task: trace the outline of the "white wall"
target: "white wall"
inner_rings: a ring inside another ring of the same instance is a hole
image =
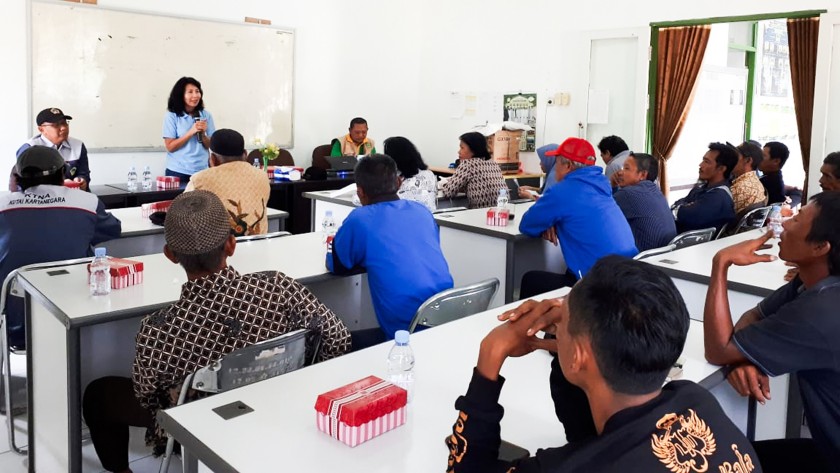
[[[530,92],[539,93],[537,145],[578,135],[577,122],[585,122],[586,72],[585,36],[581,31],[644,26],[659,21],[837,7],[837,0],[809,0],[807,5],[784,0],[766,0],[762,2],[734,2],[730,0],[621,2],[617,0],[572,3],[543,0],[504,1],[500,0],[417,1],[403,0],[332,0],[286,1],[244,0],[99,0],[100,6],[238,21],[248,16],[270,19],[274,25],[296,28],[295,114],[293,155],[299,164],[308,166],[312,149],[345,131],[350,118],[359,115],[369,119],[371,136],[380,142],[388,136],[403,135],[416,142],[428,163],[441,166],[455,159],[458,135],[478,124],[474,117],[448,118],[449,92],[497,93]],[[0,175],[12,165],[16,148],[29,136],[27,27],[27,0],[6,0],[0,39],[4,72],[0,77]],[[151,165],[157,174],[164,166],[162,153],[144,153],[139,155],[99,154],[91,156],[94,183],[122,181],[129,165]],[[560,91],[572,94],[569,107],[546,107],[547,96]],[[206,100],[211,111],[213,96],[235,91],[206,90]],[[253,70],[241,73],[259,73],[258,63]]]

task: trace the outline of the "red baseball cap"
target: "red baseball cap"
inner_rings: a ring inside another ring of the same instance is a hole
[[[583,139],[574,137],[570,137],[565,140],[557,149],[545,152],[545,156],[560,156],[572,161],[587,165],[591,165],[595,164],[595,151],[593,146],[587,141]]]

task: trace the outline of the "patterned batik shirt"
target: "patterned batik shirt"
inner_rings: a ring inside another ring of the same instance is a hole
[[[217,195],[227,210],[231,227],[235,236],[262,234],[267,233],[268,227],[266,211],[267,204],[270,194],[270,184],[265,172],[244,161],[236,161],[215,166],[201,171],[193,175],[186,189],[187,192],[198,189],[207,190]]]
[[[208,365],[235,350],[299,329],[309,329],[322,335],[318,360],[325,360],[344,354],[350,347],[349,331],[341,320],[300,283],[282,273],[270,274],[260,273],[241,275],[229,266],[219,272],[184,283],[179,301],[144,318],[136,339],[136,356],[133,368],[133,380],[136,397],[142,405],[156,415],[157,410],[173,406],[178,397],[176,392],[188,374]],[[165,436],[156,424],[147,431],[146,440],[149,445],[165,444]]]
[[[469,208],[484,208],[491,207],[496,205],[500,189],[508,189],[498,164],[491,160],[486,160],[479,158],[462,160],[454,174],[441,189],[445,198],[453,197],[460,192],[465,192],[469,203]]]
[[[764,187],[755,172],[751,171],[739,176],[733,180],[731,187],[735,213],[740,214],[743,210],[752,205],[759,203],[766,203],[767,196]]]

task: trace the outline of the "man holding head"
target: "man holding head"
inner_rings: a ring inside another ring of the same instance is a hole
[[[366,270],[374,309],[380,328],[363,333],[354,333],[354,350],[392,338],[397,330],[406,330],[420,305],[433,295],[443,290],[453,287],[453,280],[440,246],[438,228],[431,213],[420,203],[399,198],[397,194],[400,184],[396,163],[388,155],[374,154],[359,161],[354,170],[358,196],[363,206],[354,209],[344,221],[334,238],[331,253],[327,252],[326,265],[330,271],[337,274],[349,274],[361,269]]]
[[[356,117],[351,120],[348,133],[333,140],[330,156],[358,156],[375,154],[376,152],[374,141],[367,137],[368,129],[368,125],[365,119],[360,117]]]
[[[735,213],[731,190],[729,186],[729,179],[738,159],[737,152],[733,145],[720,143],[710,143],[708,151],[703,155],[699,168],[698,176],[700,181],[689,193],[686,197],[678,200],[672,207],[676,222],[678,232],[715,227],[717,231],[735,218]]]
[[[819,181],[820,186],[823,191],[836,191],[840,190],[840,152],[832,152],[825,158],[821,167],[820,170],[821,175]]]
[[[36,120],[39,133],[24,144],[17,150],[16,156],[20,156],[22,152],[32,146],[44,146],[56,149],[65,161],[64,179],[75,181],[84,190],[88,190],[90,179],[90,172],[86,147],[82,141],[69,136],[69,121],[72,117],[64,114],[61,109],[53,107],[45,109],[38,113]],[[9,190],[13,192],[19,189],[13,172],[10,178]]]
[[[210,167],[193,175],[186,188],[187,192],[198,189],[206,190],[216,194],[226,207],[234,236],[261,234],[267,233],[268,228],[266,208],[270,193],[270,185],[265,172],[248,163],[242,135],[234,130],[228,129],[219,129],[210,138]]]
[[[528,302],[498,317],[505,321],[486,336],[480,346],[477,364],[466,394],[454,403],[460,414],[447,441],[450,451],[447,471],[452,473],[611,472],[673,472],[762,471],[748,441],[722,410],[715,398],[705,389],[690,381],[672,381],[662,386],[683,349],[690,323],[686,307],[671,279],[655,266],[611,255],[598,261],[565,298]],[[534,456],[509,462],[498,459],[503,408],[498,402],[505,380],[500,373],[507,358],[525,356],[540,348],[553,352],[549,382],[558,417],[564,424],[568,445],[538,450]],[[568,384],[582,394],[572,399],[557,390],[558,384]],[[555,335],[557,340],[542,340],[535,335],[541,330]],[[573,414],[587,421],[579,425],[571,424],[565,414]]]
[[[780,259],[796,265],[799,274],[743,315],[733,326],[728,296],[727,276],[730,266],[745,266],[775,260],[774,256],[759,253],[771,239],[772,233],[722,249],[714,256],[704,312],[705,352],[709,362],[720,365],[733,365],[734,369],[728,379],[739,394],[752,396],[762,403],[770,398],[768,376],[777,376],[789,373],[797,377],[805,413],[812,439],[787,439],[757,442],[753,445],[766,472],[808,471],[840,471],[840,343],[840,319],[836,310],[840,302],[840,214],[840,192],[824,192],[814,196],[798,214],[783,223],[783,232],[778,242]]]
[[[648,154],[631,152],[624,162],[623,169],[616,173],[616,181],[619,187],[613,196],[629,224],[635,240],[636,247],[640,251],[666,246],[676,235],[676,226],[666,199],[655,182],[658,175],[658,159]]]
[[[617,186],[615,173],[621,170],[626,159],[630,154],[629,147],[623,139],[615,135],[611,135],[603,138],[598,144],[600,155],[606,165],[604,172],[606,176],[610,181],[612,188]]]
[[[0,196],[0,281],[4,280],[11,271],[30,264],[86,257],[92,255],[91,246],[121,236],[121,222],[106,211],[103,204],[95,195],[64,186],[66,160],[53,148],[37,145],[26,149],[18,156],[14,171],[14,177],[21,190]],[[10,345],[22,348],[26,346],[23,298],[10,295],[7,302],[7,326]]]
[[[781,203],[786,201],[786,188],[782,174],[782,169],[786,162],[790,154],[788,147],[784,144],[780,142],[767,142],[762,149],[763,157],[759,169],[763,174],[760,179],[767,192],[769,203]]]
[[[183,267],[187,275],[179,300],[143,319],[136,340],[136,353],[133,369],[133,378],[107,377],[95,380],[85,389],[83,411],[97,455],[106,471],[128,472],[128,426],[147,427],[146,442],[157,450],[166,444],[166,437],[156,422],[157,411],[173,406],[173,396],[187,375],[233,351],[299,329],[309,329],[320,334],[319,361],[345,354],[349,346],[349,332],[341,320],[300,283],[280,272],[273,274],[239,274],[226,260],[234,254],[237,241],[230,231],[227,212],[218,197],[208,191],[198,190],[177,196],[166,217],[164,253],[169,260]]]
[[[549,156],[557,156],[554,168],[557,181],[523,216],[519,226],[520,232],[531,237],[541,237],[560,246],[568,269],[565,275],[541,271],[530,271],[523,276],[521,287],[521,297],[525,298],[564,286],[570,286],[586,274],[589,269],[599,258],[611,254],[618,254],[630,257],[638,253],[630,227],[612,196],[610,184],[599,166],[595,166],[595,150],[589,142],[580,138],[571,137],[566,139],[557,149],[545,153]]]
[[[760,166],[763,160],[762,150],[757,145],[747,141],[736,147],[738,160],[732,171],[732,180],[731,189],[735,214],[739,215],[748,208],[758,204],[765,205],[768,201],[765,189],[758,177],[756,171]]]

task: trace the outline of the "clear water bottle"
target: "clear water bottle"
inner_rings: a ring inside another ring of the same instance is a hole
[[[151,172],[148,164],[144,169],[142,176],[142,189],[146,191],[151,190],[153,184]]]
[[[90,273],[89,288],[91,296],[108,295],[111,291],[111,283],[110,268],[106,254],[106,248],[100,247],[95,249],[95,256],[90,265]]]
[[[509,191],[506,187],[499,190],[499,194],[497,198],[497,208],[502,209],[508,209],[508,204],[510,200],[509,195]]]
[[[261,165],[258,158],[255,158],[253,162],[253,166],[258,169],[261,169]]]
[[[131,166],[127,176],[127,187],[129,191],[137,190],[137,184],[138,178],[136,170],[134,166]]]
[[[395,343],[389,352],[387,361],[388,377],[388,381],[396,385],[405,389],[408,393],[408,401],[411,402],[413,396],[415,377],[413,369],[415,362],[414,354],[409,344],[409,331],[401,330],[395,333]]]
[[[323,242],[328,245],[328,252],[331,248],[331,240],[334,236],[337,230],[336,222],[333,216],[332,210],[327,210],[321,224],[322,228]]]
[[[773,232],[773,238],[779,238],[783,231],[782,223],[781,208],[779,205],[773,205],[771,209],[770,213],[768,217],[768,222],[769,230]]]

